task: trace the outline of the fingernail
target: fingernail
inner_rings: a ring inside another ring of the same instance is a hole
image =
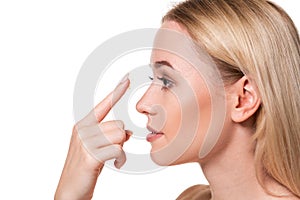
[[[132,136],[133,134],[134,133],[130,130],[125,130],[127,135]]]
[[[122,80],[118,83],[121,84],[127,81],[129,76],[129,73],[128,73],[121,79]]]

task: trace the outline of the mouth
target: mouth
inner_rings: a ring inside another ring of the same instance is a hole
[[[164,133],[156,130],[153,128],[149,126],[147,126],[147,129],[151,132],[147,135],[146,140],[151,143],[152,142],[153,142],[164,135]]]

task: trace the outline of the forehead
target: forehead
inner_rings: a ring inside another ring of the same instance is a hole
[[[151,58],[151,64],[163,61],[169,62],[175,70],[179,71],[183,71],[183,69],[187,69],[191,67],[191,64],[188,62],[189,58],[187,57],[195,57],[195,55],[191,55],[195,52],[189,52],[184,49],[191,49],[190,46],[189,35],[186,30],[177,23],[173,21],[165,21],[162,25],[156,37],[154,47],[152,51]]]
[[[179,72],[183,72],[191,70],[191,66],[192,67],[186,60],[175,54],[164,50],[154,49],[152,50],[151,59],[151,64],[153,65],[158,63],[160,65],[170,66],[175,70]],[[164,63],[168,63],[169,64],[164,64]]]
[[[152,53],[151,58],[151,62],[152,64],[156,62],[165,61],[171,63],[174,69],[180,72],[187,72],[187,74],[193,73],[208,74],[214,75],[218,70],[213,60],[209,54],[203,49],[201,45],[192,40],[192,39],[186,30],[181,26],[177,23],[172,21],[167,21],[162,24],[160,29],[158,30],[154,40]]]

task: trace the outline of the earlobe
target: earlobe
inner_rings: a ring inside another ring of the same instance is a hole
[[[246,76],[244,76],[238,81],[234,84],[234,91],[233,93],[235,101],[232,107],[231,117],[234,122],[240,123],[245,121],[255,114],[255,113],[259,108],[261,103],[261,99],[259,93],[259,92],[254,81],[252,81]]]

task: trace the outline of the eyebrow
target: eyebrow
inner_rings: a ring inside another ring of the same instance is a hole
[[[158,61],[154,63],[154,65],[157,69],[158,68],[162,66],[167,66],[173,69],[174,69],[172,65],[167,61],[163,60],[164,61]]]

